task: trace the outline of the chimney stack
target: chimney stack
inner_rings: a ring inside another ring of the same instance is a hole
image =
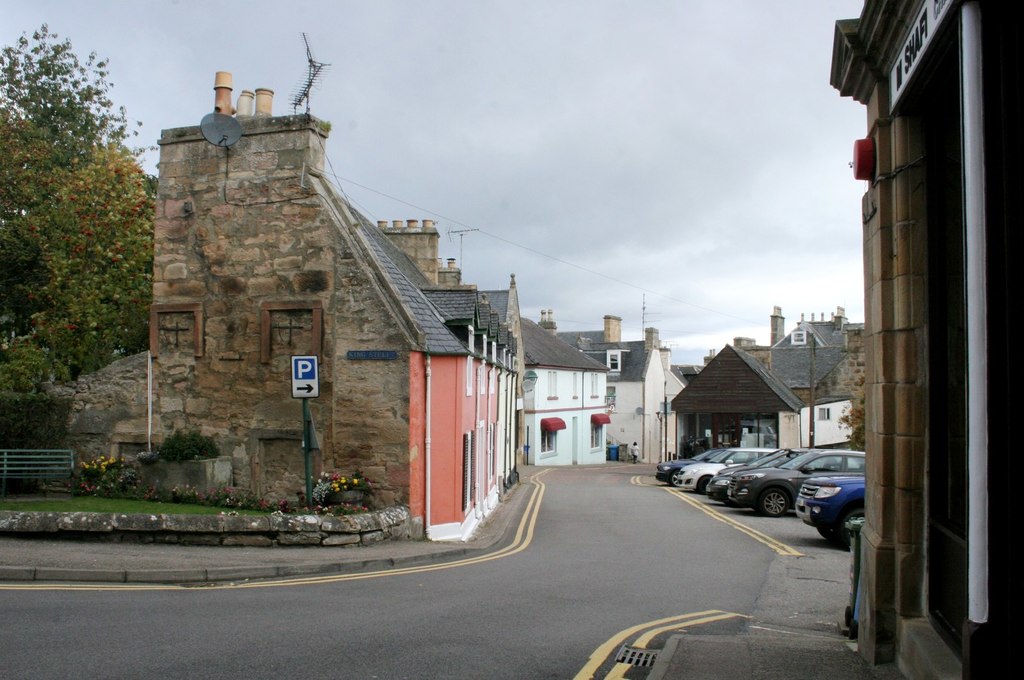
[[[621,342],[621,317],[606,315],[604,317],[604,326],[603,341],[607,343],[617,343]]]
[[[658,348],[660,344],[659,332],[657,328],[649,327],[645,329],[645,350],[650,351]]]
[[[770,346],[774,346],[785,337],[785,319],[781,313],[781,307],[774,305],[772,314],[770,318]]]

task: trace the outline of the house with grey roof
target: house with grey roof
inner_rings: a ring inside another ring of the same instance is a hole
[[[464,539],[495,506],[513,479],[518,441],[514,406],[520,393],[517,326],[518,304],[513,290],[483,294],[463,282],[452,260],[445,268],[438,258],[438,233],[431,220],[370,221],[354,208],[323,171],[329,127],[310,115],[236,118],[239,136],[230,149],[207,140],[196,125],[162,132],[154,248],[154,281],[150,343],[153,360],[155,440],[182,429],[196,429],[214,438],[231,459],[233,484],[268,498],[302,499],[311,471],[361,472],[375,486],[375,503],[408,505],[413,518],[413,533],[435,539]],[[316,398],[295,398],[293,358],[317,359]],[[304,403],[308,408],[319,446],[310,454],[304,453]]]
[[[608,430],[609,442],[625,447],[636,441],[641,451],[640,457],[643,462],[658,462],[673,457],[676,438],[676,420],[671,411],[670,400],[684,385],[670,369],[671,355],[670,349],[662,346],[657,328],[646,328],[643,340],[622,341],[621,317],[605,315],[603,329],[599,331],[558,332],[558,336],[608,368],[606,401],[609,407],[611,421]],[[553,311],[547,310],[545,319],[543,314],[541,324],[557,331]]]
[[[605,399],[606,380],[609,370],[605,365],[558,338],[554,333],[529,319],[521,319],[525,357],[524,390],[525,454],[527,463],[537,465],[571,465],[604,463],[606,459],[606,429],[610,422]]]
[[[758,347],[751,339],[739,338],[716,354],[672,401],[677,416],[681,450],[684,456],[703,448],[725,446],[772,446],[789,447],[846,445],[850,429],[839,421],[861,395],[863,370],[862,324],[849,323],[841,306],[829,319],[803,318],[790,333],[784,333],[784,318],[779,307],[775,307],[771,319],[771,345]]]

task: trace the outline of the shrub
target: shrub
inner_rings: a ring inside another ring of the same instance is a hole
[[[218,446],[212,438],[202,435],[197,431],[182,432],[176,431],[164,441],[159,451],[159,455],[162,460],[175,462],[213,458],[218,457],[220,453]]]

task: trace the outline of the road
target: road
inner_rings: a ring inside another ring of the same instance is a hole
[[[703,634],[736,634],[748,626],[750,612],[774,595],[763,591],[769,568],[799,569],[799,560],[810,557],[842,579],[849,564],[849,554],[832,548],[795,517],[766,519],[658,485],[637,466],[621,464],[594,468],[549,468],[539,474],[515,544],[488,556],[405,570],[197,588],[118,587],[90,590],[54,588],[0,592],[0,678],[75,678],[506,678],[645,677],[646,670],[613,663],[622,646],[656,650],[681,629]],[[801,620],[799,603],[779,602],[797,612],[791,625],[806,630],[834,628],[834,621]],[[806,597],[816,597],[812,583]]]

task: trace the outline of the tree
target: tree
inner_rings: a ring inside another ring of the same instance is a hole
[[[110,99],[107,64],[92,54],[82,64],[67,39],[62,41],[44,25],[29,38],[24,36],[0,52],[0,385],[19,389],[49,378],[70,379],[144,347],[151,291],[153,184],[137,163],[137,151],[125,146],[130,132],[123,107],[115,109]]]
[[[865,407],[864,380],[862,376],[857,383],[857,393],[852,401],[849,410],[845,411],[839,420],[840,425],[850,428],[849,448],[861,451],[865,451]]]

